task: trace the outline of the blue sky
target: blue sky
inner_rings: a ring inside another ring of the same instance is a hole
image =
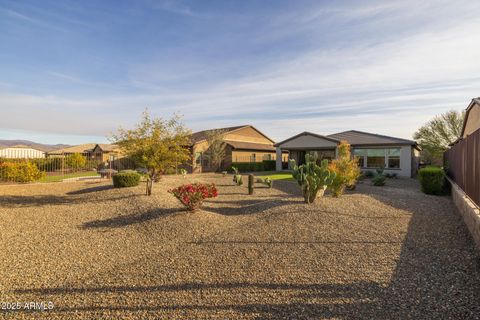
[[[252,1],[156,0],[118,1],[0,1],[0,139],[26,139],[47,143],[105,142],[108,134],[120,126],[132,126],[146,107],[155,115],[168,118],[175,112],[181,113],[188,127],[195,131],[210,128],[251,123],[274,139],[280,140],[306,130],[322,134],[354,129],[409,138],[418,127],[433,116],[447,110],[465,108],[472,97],[480,96],[480,1]]]

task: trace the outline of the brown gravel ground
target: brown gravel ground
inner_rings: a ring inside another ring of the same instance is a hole
[[[480,257],[449,197],[428,196],[421,193],[416,180],[406,179],[389,180],[386,187],[374,187],[367,181],[337,200],[327,196],[310,206],[303,203],[295,183],[277,181],[273,189],[259,187],[253,196],[248,196],[246,187],[235,187],[228,176],[198,175],[186,178],[168,177],[154,186],[154,196],[143,196],[143,186],[125,189],[112,189],[105,183],[61,183],[44,185],[0,186],[0,302],[52,301],[55,309],[42,312],[20,311],[0,312],[0,316],[9,319],[25,318],[68,319],[170,319],[174,318],[263,319],[480,319]],[[217,183],[221,196],[205,203],[203,211],[192,213],[182,211],[181,205],[165,190],[191,180]]]

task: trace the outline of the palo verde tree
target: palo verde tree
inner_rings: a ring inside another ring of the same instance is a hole
[[[167,120],[160,118],[151,118],[149,113],[145,110],[141,121],[135,128],[129,130],[121,128],[111,138],[121,149],[124,154],[134,160],[137,165],[147,169],[147,174],[146,195],[151,195],[152,192],[153,182],[158,180],[162,175],[169,171],[176,169],[179,165],[186,164],[191,158],[188,147],[190,140],[191,132],[186,128],[178,115],[174,115],[171,119]]]
[[[416,131],[413,136],[422,149],[422,157],[426,160],[435,164],[442,164],[443,153],[448,149],[448,145],[452,143],[460,137],[465,113],[452,110],[435,117]]]
[[[224,135],[225,135],[225,131],[220,129],[212,130],[206,132],[207,138],[208,148],[206,152],[206,155],[210,160],[212,167],[215,171],[219,170],[222,162],[225,157],[226,153],[226,144],[223,139]]]

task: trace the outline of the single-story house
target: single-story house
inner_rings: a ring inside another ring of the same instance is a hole
[[[354,130],[342,132],[324,136],[309,132],[304,132],[275,144],[277,154],[281,154],[286,151],[289,153],[289,158],[294,159],[299,164],[304,164],[306,153],[313,153],[317,154],[319,161],[323,159],[335,159],[337,152],[337,147],[341,141],[346,141],[351,145],[352,151],[352,155],[358,158],[359,164],[363,171],[372,170],[384,166],[386,173],[395,173],[399,176],[410,177],[415,176],[418,170],[419,162],[420,149],[415,141]],[[282,170],[282,163],[277,160],[276,167],[277,171]]]
[[[274,141],[251,125],[243,125],[232,127],[206,130],[198,132],[192,134],[190,147],[192,154],[191,172],[205,172],[215,170],[210,163],[208,155],[208,137],[211,132],[218,131],[222,132],[224,141],[226,145],[225,153],[226,153],[221,165],[221,169],[225,170],[231,167],[234,162],[261,162],[264,160],[276,160],[276,151],[274,145]],[[287,156],[286,152],[284,155],[280,154],[280,161],[287,162]]]
[[[18,159],[25,158],[25,159],[32,158],[45,158],[45,152],[41,150],[34,148],[30,146],[22,145],[15,145],[13,146],[6,146],[0,147],[0,158],[10,158],[10,159],[14,158]]]
[[[114,144],[100,144],[91,143],[87,144],[83,144],[60,149],[48,152],[48,156],[51,157],[67,156],[72,154],[77,153],[84,155],[87,159],[96,161],[101,162],[112,161],[117,159],[121,157],[121,153],[118,146]]]

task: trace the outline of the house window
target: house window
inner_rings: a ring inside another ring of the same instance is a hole
[[[367,149],[367,167],[370,168],[377,168],[385,166],[385,149]]]
[[[358,164],[360,168],[364,168],[365,166],[365,157],[367,153],[366,154],[366,149],[354,149],[353,151],[354,157],[358,160]]]
[[[270,154],[264,154],[263,159],[264,160],[268,160],[266,161],[271,160],[272,160],[272,155]]]
[[[252,153],[250,157],[250,162],[256,162],[256,154],[254,153]]]
[[[383,166],[387,168],[394,169],[400,169],[400,148],[392,148],[390,149],[354,149],[353,152],[354,157],[358,159],[359,167],[364,168],[378,168]]]
[[[399,169],[400,167],[400,148],[396,148],[394,149],[387,149],[387,163],[388,163],[387,167],[390,168]]]

